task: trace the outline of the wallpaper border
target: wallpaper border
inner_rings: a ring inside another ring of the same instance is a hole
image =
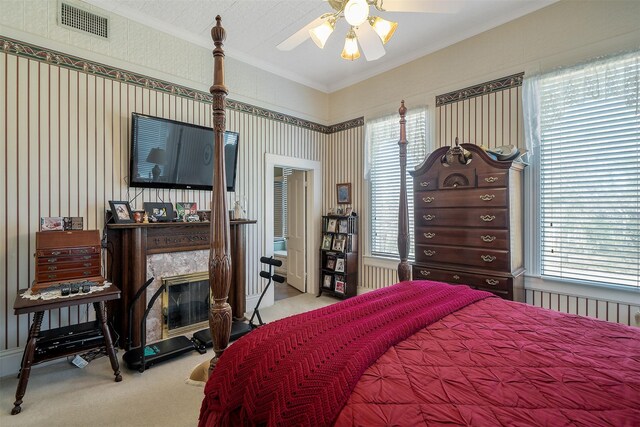
[[[524,72],[504,77],[444,94],[436,96],[436,107],[476,97],[503,90],[521,86],[523,81]]]
[[[13,39],[0,35],[0,44],[4,52],[86,73],[100,76],[114,80],[152,89],[181,97],[198,101],[212,102],[212,95],[208,93],[187,87],[107,65]],[[329,126],[302,119],[289,115],[227,98],[225,104],[227,108],[234,110],[296,126],[325,134],[330,134],[364,125],[364,116]]]

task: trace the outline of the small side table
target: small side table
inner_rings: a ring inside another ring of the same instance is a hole
[[[106,288],[87,294],[81,293],[72,297],[49,300],[30,300],[21,296],[27,289],[20,289],[14,303],[14,313],[17,315],[31,313],[35,313],[29,332],[28,339],[23,355],[14,405],[11,414],[15,415],[20,413],[29,378],[32,365],[45,361],[77,354],[79,350],[75,348],[64,351],[53,352],[36,355],[44,312],[47,310],[92,303],[95,310],[97,319],[96,326],[100,328],[115,377],[115,382],[120,382],[122,379],[116,354],[106,319],[105,301],[120,299],[120,290],[112,284]],[[102,346],[102,342],[91,346],[82,347],[81,351]],[[46,331],[49,336],[62,327]]]

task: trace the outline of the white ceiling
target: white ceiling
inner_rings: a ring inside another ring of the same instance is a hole
[[[385,46],[387,54],[375,61],[367,62],[364,55],[354,62],[343,60],[340,56],[348,26],[342,18],[322,51],[309,39],[291,51],[279,51],[276,46],[302,27],[325,12],[333,11],[324,0],[85,0],[86,2],[207,48],[213,48],[209,30],[215,23],[215,16],[219,14],[227,34],[225,45],[226,55],[289,79],[325,92],[332,92],[366,79],[551,4],[558,0],[447,0],[459,3],[459,12],[451,14],[405,13],[378,13],[382,17],[400,23],[393,37]]]

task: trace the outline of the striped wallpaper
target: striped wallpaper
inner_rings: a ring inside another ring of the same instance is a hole
[[[34,278],[35,233],[41,216],[83,216],[85,229],[103,229],[108,200],[131,200],[132,207],[141,208],[144,201],[196,201],[199,207],[207,208],[211,195],[208,191],[137,189],[128,187],[130,116],[136,112],[202,125],[211,125],[211,106],[206,94],[148,86],[133,79],[124,80],[41,58],[0,51],[0,161],[3,167],[0,173],[0,315],[0,350],[16,348],[25,344],[29,322],[28,315],[16,317],[12,309],[18,289],[27,288]],[[260,268],[258,260],[266,248],[263,228],[264,154],[268,153],[318,161],[323,157],[323,144],[333,129],[340,134],[351,132],[349,122],[333,128],[297,119],[230,100],[227,110],[227,129],[240,132],[236,193],[229,193],[229,207],[238,198],[243,201],[249,218],[258,219],[258,223],[247,228],[247,296],[255,296],[261,292],[263,284],[257,274]],[[91,320],[94,311],[84,306],[52,311],[45,315],[43,329]]]

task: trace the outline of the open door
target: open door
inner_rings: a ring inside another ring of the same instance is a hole
[[[306,258],[305,254],[306,242],[306,171],[293,170],[291,175],[287,177],[287,248],[287,283],[302,292],[306,292]]]

